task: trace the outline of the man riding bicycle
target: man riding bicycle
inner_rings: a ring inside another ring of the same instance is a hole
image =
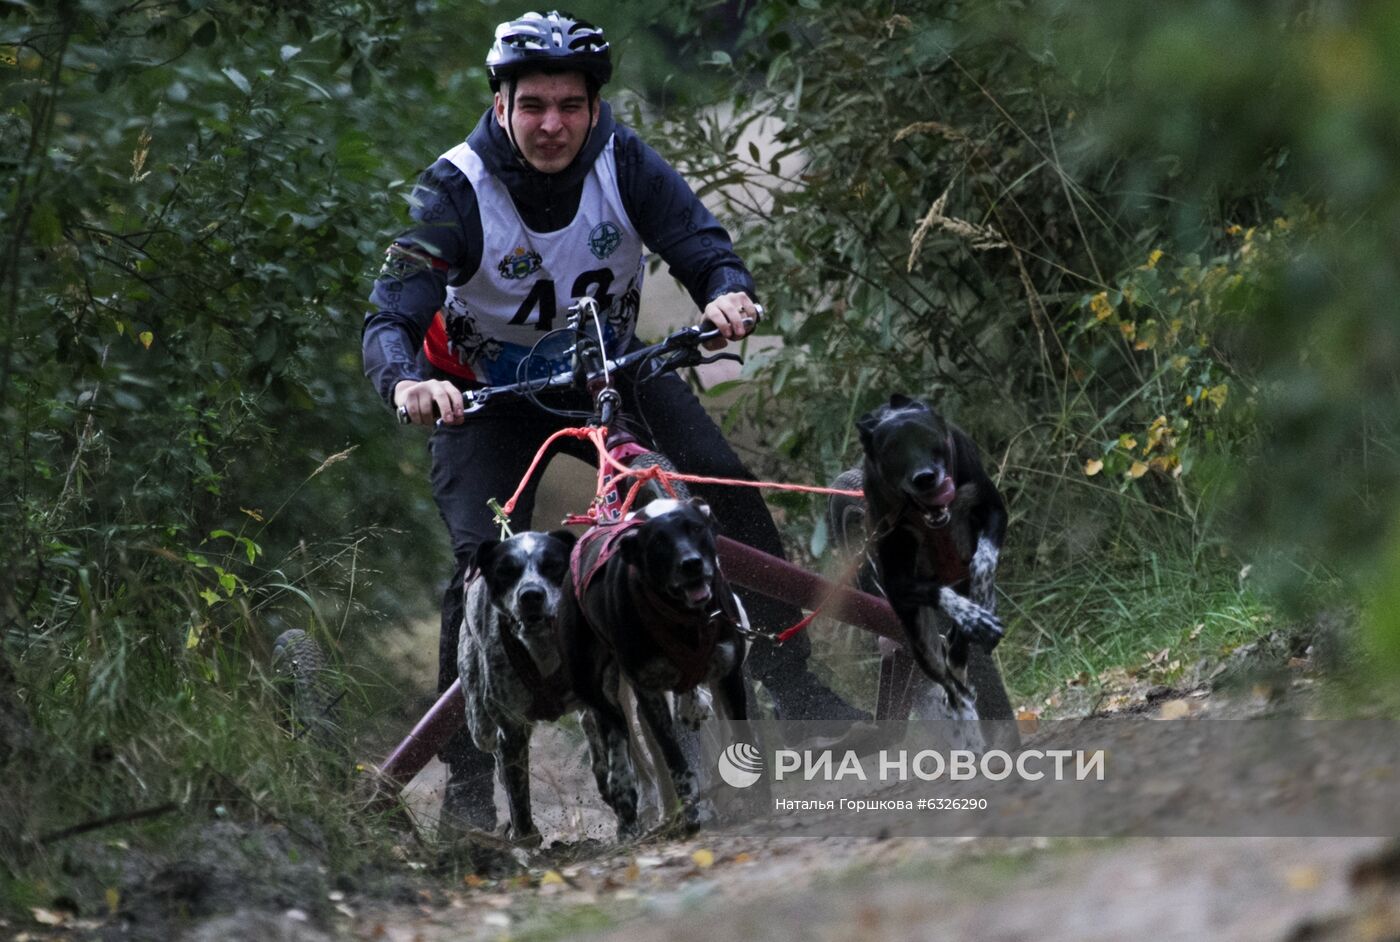
[[[758,320],[754,284],[726,232],[675,170],[630,129],[615,121],[599,90],[611,77],[610,51],[602,30],[562,13],[528,14],[498,26],[486,63],[495,100],[466,140],[438,159],[420,178],[411,198],[413,226],[392,242],[374,287],[363,336],[364,371],[384,399],[418,425],[442,420],[429,441],[434,496],[452,542],[457,567],[443,597],[438,689],[454,680],[464,574],[478,543],[498,533],[487,499],[512,494],[543,440],[570,422],[527,401],[494,402],[480,411],[464,415],[462,389],[516,381],[521,362],[544,332],[561,325],[572,298],[590,295],[597,301],[609,356],[634,346],[646,246],[659,253],[725,341],[746,337]],[[629,410],[682,472],[752,479],[682,379],[672,374],[638,384],[619,378]],[[861,715],[811,675],[805,633],[779,647],[757,641],[748,660],[749,675],[767,689],[781,718],[849,719]],[[495,826],[491,756],[477,752],[461,729],[441,753],[450,770],[443,821],[490,829]],[[727,535],[768,553],[783,554],[776,526],[756,489],[741,487],[697,487]],[[791,607],[755,594],[744,599],[754,626],[771,632],[793,624],[801,614]],[[511,519],[516,528],[529,527],[535,496],[531,485]],[[592,446],[570,439],[560,450],[594,461]]]

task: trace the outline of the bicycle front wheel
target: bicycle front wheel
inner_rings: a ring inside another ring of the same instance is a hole
[[[639,479],[633,478],[626,497],[637,491],[632,507],[637,510],[654,500],[674,497],[680,500],[689,500],[692,495],[686,482],[676,480],[671,482],[675,494],[671,494],[658,478]],[[679,470],[668,457],[658,452],[650,451],[639,455],[629,462],[629,467],[633,469],[656,467],[668,472],[675,473]]]

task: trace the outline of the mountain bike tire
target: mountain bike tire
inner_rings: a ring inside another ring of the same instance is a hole
[[[627,493],[637,490],[637,494],[633,504],[633,509],[639,509],[654,500],[669,498],[673,496],[658,479],[649,479],[638,481],[634,481]],[[649,451],[634,458],[629,464],[630,468],[638,469],[650,467],[657,467],[668,472],[675,473],[679,470],[668,457],[658,452]],[[692,494],[687,484],[679,480],[671,482],[675,491],[674,498],[681,500],[689,500]]]
[[[274,678],[285,694],[289,710],[288,721],[294,737],[307,739],[319,746],[331,748],[338,746],[341,738],[338,717],[338,705],[342,695],[324,650],[317,641],[302,629],[288,629],[274,641],[272,661]]]

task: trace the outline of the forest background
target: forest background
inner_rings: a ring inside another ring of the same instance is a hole
[[[1400,387],[1400,11],[1383,2],[1194,0],[1165,7],[1037,1],[684,3],[657,12],[578,3],[606,26],[620,61],[614,104],[726,217],[773,313],[739,383],[709,390],[729,427],[759,445],[749,458],[764,477],[820,483],[858,459],[852,420],[896,390],[925,396],[973,434],[1012,506],[1012,532],[1002,585],[1010,633],[1000,658],[1018,704],[1042,710],[1060,690],[1126,667],[1171,684],[1203,660],[1280,632],[1331,651],[1328,670],[1352,689],[1391,687],[1400,668]],[[280,817],[316,820],[329,846],[353,855],[376,841],[327,792],[351,786],[302,755],[280,726],[266,674],[271,640],[287,627],[307,628],[352,666],[384,635],[431,614],[447,550],[426,486],[424,459],[360,375],[359,334],[369,288],[419,169],[467,132],[489,98],[481,62],[493,24],[519,11],[492,2],[3,0],[0,15],[0,654],[0,854],[7,874],[0,907],[29,907],[61,879],[45,839],[78,824],[170,807],[197,818],[239,802]],[[774,497],[793,552],[818,565],[831,555],[819,504]],[[871,669],[862,642],[836,632],[826,642],[839,683],[858,695]],[[400,679],[350,667],[359,707],[384,702]]]

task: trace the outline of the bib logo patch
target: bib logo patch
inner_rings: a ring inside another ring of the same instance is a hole
[[[542,264],[541,256],[536,252],[528,250],[523,247],[516,247],[511,253],[502,258],[498,265],[498,270],[501,276],[507,279],[516,280],[525,278],[539,270]]]
[[[605,221],[595,226],[589,233],[588,246],[593,255],[599,259],[604,259],[611,255],[618,247],[622,239],[621,231],[613,222]]]

